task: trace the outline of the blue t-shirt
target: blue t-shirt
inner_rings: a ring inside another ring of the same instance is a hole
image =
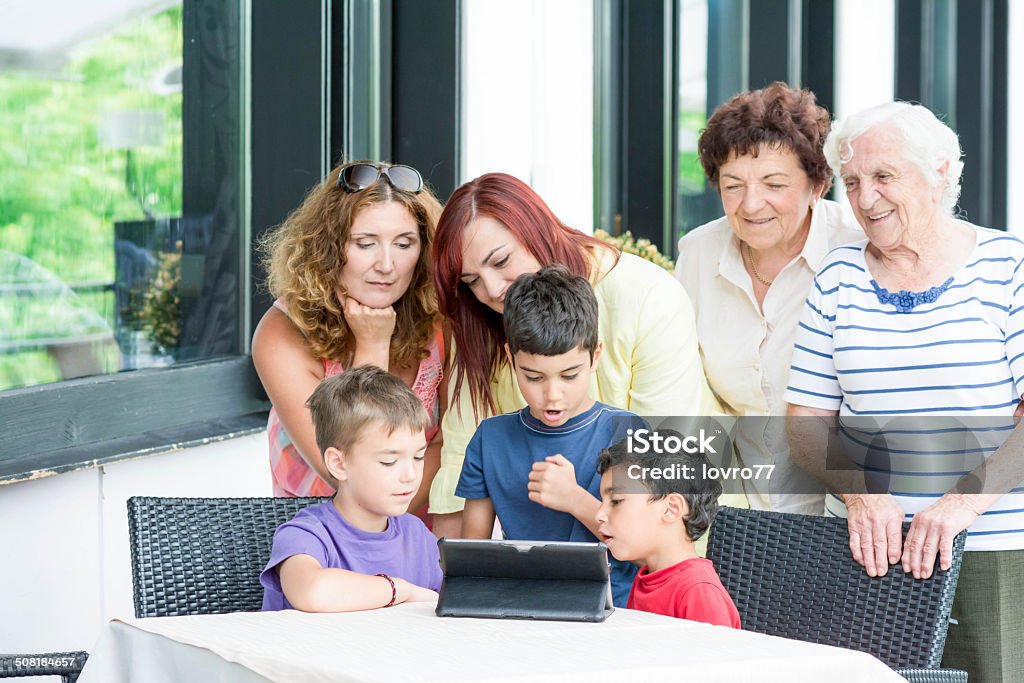
[[[647,427],[642,419],[632,413],[596,402],[592,408],[557,427],[550,427],[531,415],[528,408],[486,419],[478,427],[468,446],[456,495],[469,499],[490,498],[506,539],[514,540],[596,542],[597,538],[579,521],[569,514],[551,509],[529,500],[527,487],[533,464],[558,453],[574,464],[577,484],[600,499],[600,475],[596,472],[600,451],[626,438],[626,430]],[[637,569],[636,565],[611,558],[614,605],[624,607]]]
[[[281,525],[275,532],[270,560],[259,578],[265,590],[262,611],[292,609],[282,590],[277,566],[289,557],[300,554],[311,555],[324,568],[339,568],[370,575],[383,573],[435,591],[439,590],[442,578],[436,539],[419,518],[409,514],[388,518],[388,527],[382,532],[364,531],[349,524],[331,502],[304,508],[291,520]]]

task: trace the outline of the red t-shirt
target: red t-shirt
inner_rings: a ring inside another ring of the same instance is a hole
[[[722,583],[711,561],[703,558],[693,558],[652,573],[644,566],[635,577],[627,603],[628,608],[734,628],[741,628],[739,613]]]

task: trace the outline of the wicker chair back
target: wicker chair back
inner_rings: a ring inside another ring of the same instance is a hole
[[[319,498],[171,498],[133,497],[128,500],[128,510],[135,617],[174,616],[260,610],[262,603],[263,590],[258,577],[269,558],[274,530],[304,507],[325,501]]]
[[[952,568],[946,572],[936,571],[929,580],[916,580],[896,565],[883,577],[872,578],[851,558],[847,521],[843,519],[722,507],[710,531],[708,553],[738,609],[745,630],[864,651],[892,667],[939,668],[953,599],[963,554],[966,535],[963,531],[955,538]]]

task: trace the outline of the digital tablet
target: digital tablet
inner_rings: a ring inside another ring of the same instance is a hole
[[[603,622],[613,610],[607,547],[602,543],[442,539],[438,543],[444,577],[436,610],[437,616],[458,617],[534,619]]]

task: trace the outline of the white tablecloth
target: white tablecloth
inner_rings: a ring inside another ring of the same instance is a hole
[[[309,614],[293,611],[123,620],[110,622],[93,651],[79,683],[118,683],[122,681],[206,681],[358,682],[433,681],[452,683],[463,681],[620,681],[625,680],[772,681],[879,682],[904,680],[868,654],[621,609],[602,624],[534,621],[436,618],[432,603],[413,603],[385,609],[343,614]]]

